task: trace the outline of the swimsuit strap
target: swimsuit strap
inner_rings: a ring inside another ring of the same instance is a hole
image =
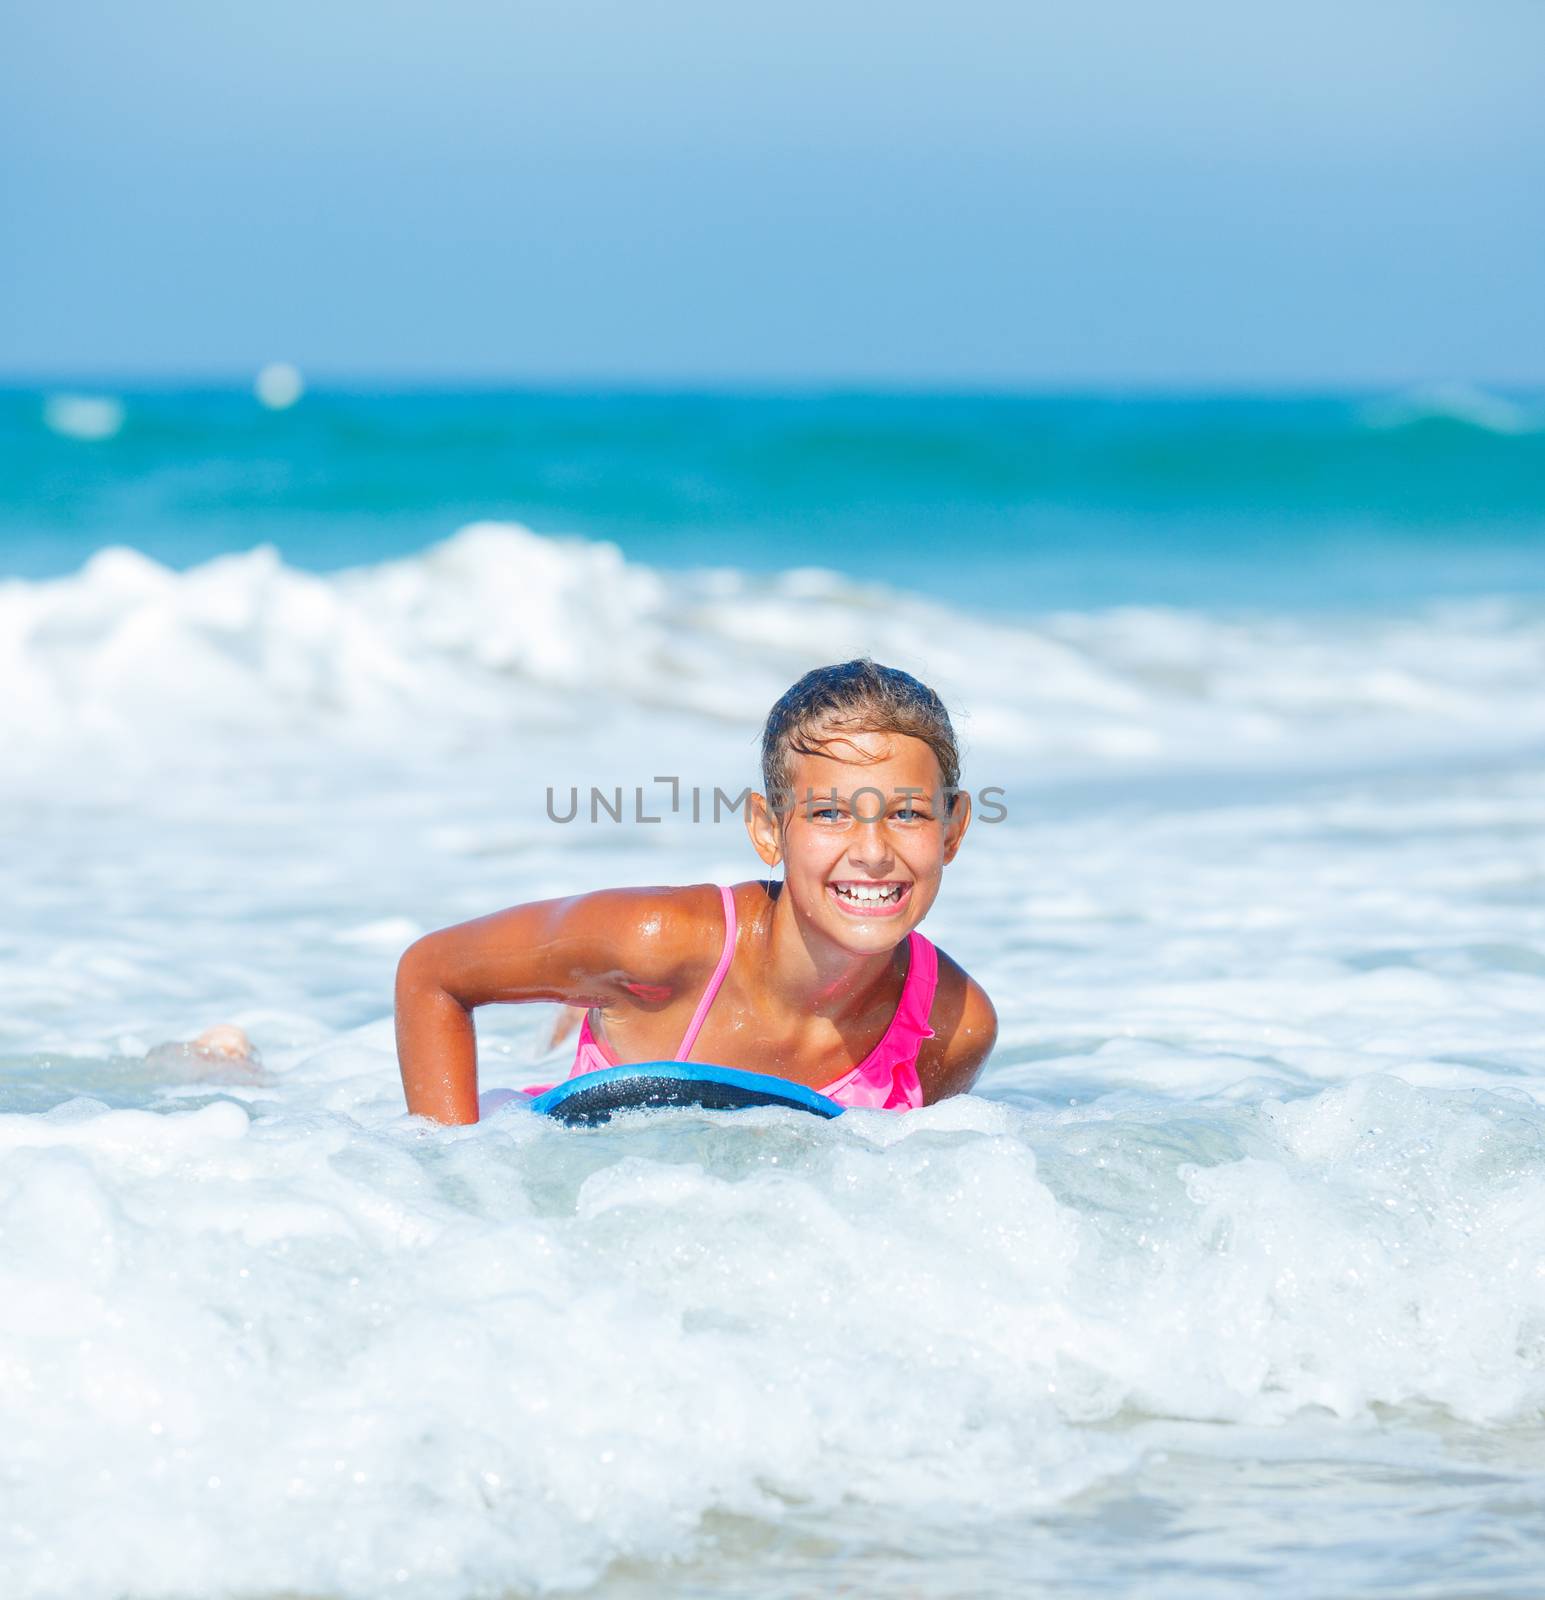
[[[737,926],[734,898],[730,887],[719,886],[724,909],[725,925],[725,937],[719,961],[698,1005],[674,1058],[683,1061],[687,1059],[731,963],[735,947]]]

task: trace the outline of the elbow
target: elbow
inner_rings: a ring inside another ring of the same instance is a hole
[[[408,947],[398,959],[395,982],[395,997],[399,1008],[408,999],[432,991],[444,992],[443,973],[438,957],[433,934],[423,936]]]
[[[430,933],[419,938],[402,953],[397,963],[394,996],[398,1013],[406,1006],[416,1008],[427,1006],[436,1009],[453,1006],[468,1014],[479,1001],[469,997],[463,975],[458,973],[453,948],[439,933]]]

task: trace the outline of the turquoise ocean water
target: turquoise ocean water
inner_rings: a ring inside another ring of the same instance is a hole
[[[1545,587],[1545,397],[1490,395],[1458,388],[1331,398],[772,395],[453,391],[312,392],[290,411],[265,411],[246,388],[109,390],[123,408],[114,436],[89,442],[44,425],[45,389],[0,391],[0,572],[34,578],[70,572],[101,544],[127,544],[176,568],[267,541],[293,566],[324,571],[408,554],[485,517],[617,542],[631,559],[669,568],[709,562],[760,571],[815,564],[976,606],[1038,610],[1132,603],[1346,606]]]

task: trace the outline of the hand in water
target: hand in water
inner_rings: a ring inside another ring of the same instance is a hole
[[[260,1054],[242,1028],[232,1024],[219,1024],[205,1030],[191,1041],[171,1041],[157,1045],[146,1054],[146,1063],[161,1071],[172,1070],[191,1073],[198,1076],[221,1076],[252,1079],[262,1071]]]
[[[257,1051],[244,1031],[234,1024],[219,1024],[203,1031],[189,1046],[194,1051],[217,1058],[257,1061]]]

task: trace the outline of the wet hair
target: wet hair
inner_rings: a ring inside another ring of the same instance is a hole
[[[776,810],[792,802],[792,754],[824,754],[835,738],[848,733],[892,733],[921,739],[935,753],[942,777],[946,815],[956,807],[960,768],[958,746],[948,712],[936,692],[908,674],[865,657],[811,670],[785,692],[768,714],[762,737],[762,775],[767,802]]]

